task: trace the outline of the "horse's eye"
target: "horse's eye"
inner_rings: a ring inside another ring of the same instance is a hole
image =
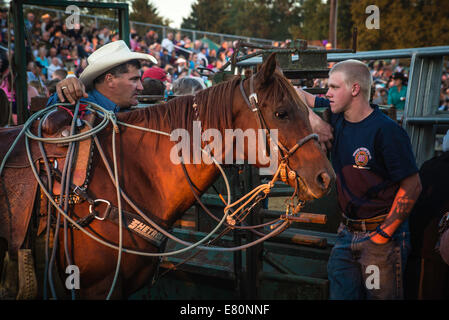
[[[288,114],[286,111],[276,111],[275,113],[275,117],[280,119],[284,119],[287,118]]]

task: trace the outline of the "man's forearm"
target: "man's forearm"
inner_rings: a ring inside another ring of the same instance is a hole
[[[401,183],[390,212],[381,226],[382,230],[388,234],[392,235],[402,222],[407,219],[414,206],[416,201],[420,194],[422,189],[420,180],[418,172],[413,175],[404,179]]]

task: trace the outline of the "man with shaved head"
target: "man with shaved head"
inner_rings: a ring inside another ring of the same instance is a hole
[[[397,123],[386,116],[378,107],[369,103],[372,77],[368,68],[364,63],[356,60],[347,60],[335,64],[329,73],[328,90],[325,98],[316,97],[300,89],[297,91],[310,107],[324,107],[330,110],[330,129],[311,112],[311,122],[313,127],[319,125],[327,138],[326,142],[331,151],[331,159],[337,175],[337,187],[338,203],[341,214],[341,223],[338,229],[338,237],[328,262],[328,275],[330,284],[329,299],[403,299],[403,274],[410,247],[410,241],[408,227],[408,216],[422,190],[414,155],[408,135]]]

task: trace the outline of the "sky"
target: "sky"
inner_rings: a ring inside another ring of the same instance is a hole
[[[159,15],[165,18],[169,18],[172,22],[169,26],[175,28],[180,28],[183,19],[189,16],[191,11],[191,7],[192,3],[196,2],[196,0],[151,0],[151,1],[158,11]]]

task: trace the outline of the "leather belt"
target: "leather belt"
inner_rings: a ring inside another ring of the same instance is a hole
[[[342,223],[350,229],[350,230],[355,231],[360,231],[364,232],[369,231],[374,231],[378,225],[380,225],[385,219],[387,215],[388,214],[377,216],[372,218],[366,219],[351,219],[342,214]]]

